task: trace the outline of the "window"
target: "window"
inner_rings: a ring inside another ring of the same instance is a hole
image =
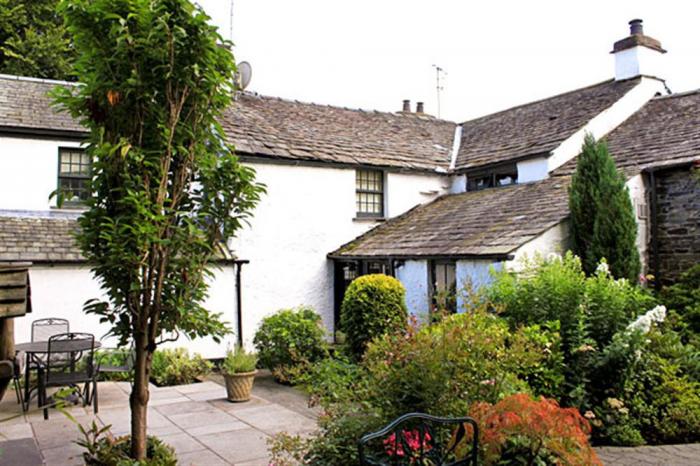
[[[517,183],[518,174],[517,171],[517,166],[513,164],[496,167],[489,170],[467,173],[467,177],[468,181],[467,188],[468,191],[476,191],[488,188],[505,186]]]
[[[358,217],[383,217],[384,213],[384,179],[382,171],[372,170],[356,170],[356,208]]]
[[[68,148],[59,148],[59,155],[58,187],[64,197],[64,202],[69,205],[73,205],[80,204],[87,200],[90,195],[87,186],[90,178],[91,170],[91,162],[89,156],[82,149]]]
[[[431,291],[433,307],[437,310],[446,310],[452,312],[456,312],[456,263],[453,261],[431,261]]]

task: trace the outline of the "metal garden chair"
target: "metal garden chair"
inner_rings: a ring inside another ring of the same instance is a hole
[[[363,436],[358,443],[360,465],[387,466],[477,466],[478,448],[478,427],[475,421],[470,417],[452,418],[438,417],[420,413],[409,413],[398,418],[380,430]]]
[[[70,332],[70,324],[68,320],[61,318],[46,318],[33,321],[31,328],[31,342],[44,341],[48,341],[52,336]],[[30,367],[33,368],[46,364],[46,358],[41,355],[34,355],[32,360],[29,363]]]
[[[47,393],[47,388],[54,387],[72,387],[76,389],[76,393],[83,400],[83,405],[93,404],[94,412],[98,413],[97,379],[94,364],[95,343],[94,335],[85,333],[66,333],[51,336],[48,341],[48,348],[47,359],[45,367],[39,371],[39,405],[44,407],[44,418],[48,420]],[[91,387],[93,395],[90,394]]]

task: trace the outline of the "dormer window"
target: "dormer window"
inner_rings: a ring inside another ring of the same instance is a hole
[[[368,170],[362,169],[356,171],[356,207],[357,217],[382,218],[384,215],[384,175],[382,171],[378,170]]]
[[[467,173],[467,191],[476,191],[489,188],[506,186],[517,183],[518,177],[517,167],[514,163],[506,165],[494,167],[484,170],[479,170]]]

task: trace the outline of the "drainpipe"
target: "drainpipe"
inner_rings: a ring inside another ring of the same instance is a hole
[[[654,286],[658,291],[661,287],[660,264],[658,245],[658,224],[657,183],[655,173],[652,169],[649,173],[650,178],[651,192],[650,207],[652,260],[652,267],[654,278]]]
[[[241,273],[243,264],[248,264],[250,260],[241,260],[234,263],[236,270],[235,272],[236,276],[236,281],[235,285],[236,293],[237,321],[237,342],[239,347],[243,347],[243,342],[242,309],[242,288]]]

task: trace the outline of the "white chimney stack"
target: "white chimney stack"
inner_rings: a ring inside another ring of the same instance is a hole
[[[659,41],[643,34],[642,19],[635,19],[629,22],[630,28],[630,35],[622,40],[615,42],[612,53],[615,58],[615,79],[618,81],[633,78],[641,75],[659,78],[663,77],[661,66],[662,64],[661,56],[666,53]]]

